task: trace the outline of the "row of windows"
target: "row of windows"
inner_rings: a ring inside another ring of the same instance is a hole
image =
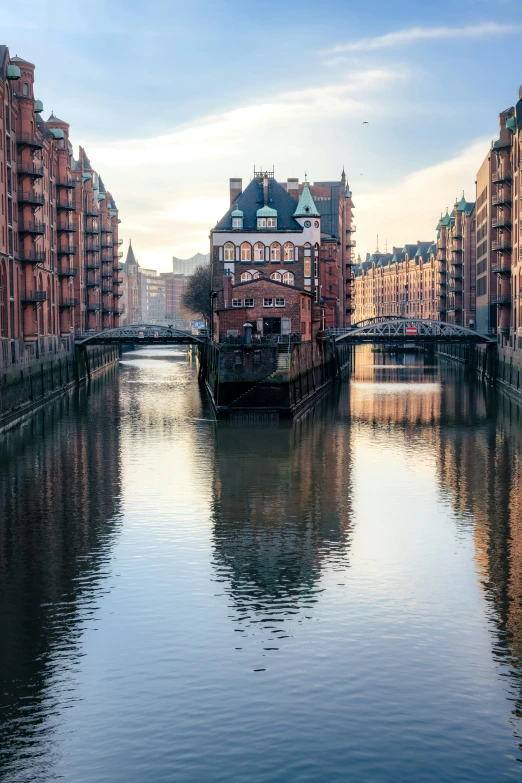
[[[293,273],[289,272],[274,272],[270,275],[270,279],[289,285],[294,285],[295,277]],[[260,279],[260,273],[258,272],[250,273],[252,272],[243,272],[241,275],[241,282],[247,282],[253,279]]]
[[[266,218],[262,217],[257,217],[257,229],[272,228],[272,229],[277,228],[277,217],[270,217]],[[232,217],[232,229],[243,229],[243,217]]]
[[[258,242],[252,247],[249,243],[245,242],[240,247],[240,261],[247,262],[252,260],[260,262],[265,262],[265,244]],[[270,245],[270,250],[269,257],[272,262],[280,262],[282,254],[284,261],[292,261],[296,260],[296,252],[293,244],[289,242],[285,243],[282,249],[279,243],[275,242]],[[224,260],[229,262],[234,261],[235,255],[235,247],[233,243],[229,242],[224,245]]]
[[[248,307],[246,308],[254,307],[256,301],[252,298],[247,298],[243,299],[239,298],[232,298],[232,307]],[[286,303],[285,298],[263,298],[263,307],[285,307]]]

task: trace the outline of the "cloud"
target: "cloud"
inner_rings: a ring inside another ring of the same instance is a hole
[[[379,235],[380,250],[383,251],[387,239],[389,249],[419,240],[424,241],[435,239],[435,228],[441,213],[452,209],[456,198],[460,199],[463,190],[468,201],[475,201],[475,176],[490,147],[490,140],[478,139],[452,158],[414,172],[389,189],[377,184],[367,192],[354,195],[357,230],[356,234],[357,248],[364,260],[364,252],[374,252],[376,244],[376,235]]]
[[[403,46],[417,41],[432,40],[444,40],[470,38],[472,39],[500,35],[509,35],[522,30],[522,25],[512,24],[500,24],[492,22],[487,22],[479,24],[461,27],[414,27],[375,37],[364,38],[338,45],[324,53],[363,52]]]
[[[120,210],[122,237],[130,236],[143,265],[158,264],[158,269],[170,269],[170,256],[188,252],[207,251],[209,230],[228,208],[228,177],[245,175],[254,165],[270,167],[274,164],[279,176],[303,176],[306,169],[318,178],[333,176],[325,169],[325,160],[331,165],[336,157],[335,177],[347,159],[344,151],[350,144],[350,134],[361,131],[360,117],[378,106],[381,116],[397,111],[397,102],[392,99],[392,85],[404,82],[410,77],[405,68],[376,68],[352,72],[340,79],[298,90],[290,90],[228,109],[218,115],[204,116],[158,137],[114,142],[84,139],[79,141],[86,149],[93,166],[100,171]],[[338,131],[340,140],[334,151],[328,147],[329,134]],[[161,253],[165,254],[163,262],[159,263]]]

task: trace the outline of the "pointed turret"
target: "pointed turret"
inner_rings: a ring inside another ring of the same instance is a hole
[[[320,215],[316,207],[307,182],[305,182],[302,193],[301,193],[297,207],[293,215],[294,218],[301,217],[319,217]]]
[[[466,209],[467,203],[464,195],[464,191],[461,199],[458,203],[456,207],[457,211],[464,212]]]
[[[128,249],[125,263],[127,264],[136,265],[137,263],[133,250],[131,243],[131,240],[129,240],[129,245]]]

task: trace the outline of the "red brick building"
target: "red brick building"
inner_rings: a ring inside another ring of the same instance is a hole
[[[216,341],[243,334],[243,323],[252,323],[255,335],[266,337],[297,335],[303,340],[311,340],[319,330],[329,326],[340,326],[349,321],[351,313],[351,264],[352,202],[344,173],[339,183],[322,183],[312,186],[292,178],[283,185],[276,181],[272,172],[256,172],[247,188],[242,191],[242,180],[230,179],[230,209],[211,232],[211,252],[213,307],[213,334]],[[315,202],[314,193],[323,200],[323,215]],[[335,227],[336,234],[322,230],[323,219],[329,229]]]
[[[18,57],[10,57],[7,47],[0,45],[0,319],[1,361],[4,366],[23,360],[56,353],[72,332],[89,328],[109,327],[118,323],[120,298],[118,212],[113,199],[81,149],[78,162],[74,159],[69,137],[69,125],[52,114],[46,122],[42,119],[43,106],[34,93],[34,65]]]

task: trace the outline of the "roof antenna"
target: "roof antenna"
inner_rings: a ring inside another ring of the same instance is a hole
[[[376,252],[379,253],[379,236],[377,233],[377,235]]]
[[[385,241],[385,252],[387,255],[388,250],[387,252],[387,238]]]
[[[307,173],[305,170],[305,183],[307,183]]]

